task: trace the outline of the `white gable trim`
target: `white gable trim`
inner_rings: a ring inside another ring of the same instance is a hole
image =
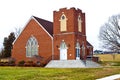
[[[33,17],[32,17],[39,25],[47,34],[51,37],[52,40],[53,38],[47,31],[37,20]]]
[[[26,23],[18,37],[16,38],[12,44],[13,46],[14,44],[20,36],[28,24],[32,18],[33,16],[30,17],[30,18]]]
[[[14,44],[20,36],[24,30],[27,26],[29,22],[33,19],[38,23],[36,24],[39,24],[44,31],[49,35],[52,40],[53,40],[53,38],[43,27],[33,16],[31,16],[27,23],[26,23],[24,27],[19,35],[12,44],[13,46]]]

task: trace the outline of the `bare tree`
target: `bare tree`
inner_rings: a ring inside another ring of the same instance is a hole
[[[19,36],[22,30],[22,28],[18,27],[20,28],[15,28],[15,32],[14,30],[15,36],[17,38]]]
[[[102,47],[103,47],[108,50],[116,52],[120,52],[120,24],[119,26],[120,22],[120,15],[114,15],[108,19],[108,23],[107,21],[103,26],[101,26],[99,34],[99,37],[100,41],[102,41],[103,45],[102,43]]]

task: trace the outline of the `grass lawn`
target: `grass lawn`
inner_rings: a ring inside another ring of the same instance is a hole
[[[116,74],[120,74],[120,67],[115,67],[99,68],[70,68],[66,69],[62,68],[64,69],[54,68],[55,69],[51,68],[47,68],[33,67],[0,67],[0,80],[95,80],[95,79],[104,77],[110,75]]]
[[[104,77],[109,76],[115,74],[120,74],[120,54],[116,55],[114,61],[111,55],[109,54],[105,54],[101,55],[96,55],[100,57],[100,63],[105,66],[102,68],[48,68],[32,67],[0,67],[0,80],[93,80]]]

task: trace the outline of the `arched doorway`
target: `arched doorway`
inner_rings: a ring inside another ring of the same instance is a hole
[[[64,41],[63,39],[62,42],[60,44],[60,60],[67,60],[67,46],[65,42]]]

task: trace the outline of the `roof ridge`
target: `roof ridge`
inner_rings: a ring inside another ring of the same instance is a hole
[[[53,36],[53,22],[51,22],[47,20],[42,19],[35,16],[32,17],[36,20],[37,20],[37,22],[41,24],[48,33],[52,36]]]
[[[93,47],[88,41],[87,42],[87,46],[92,46]]]
[[[32,17],[43,20],[49,22],[53,23],[54,22],[41,18],[40,18],[36,16],[32,16]]]

